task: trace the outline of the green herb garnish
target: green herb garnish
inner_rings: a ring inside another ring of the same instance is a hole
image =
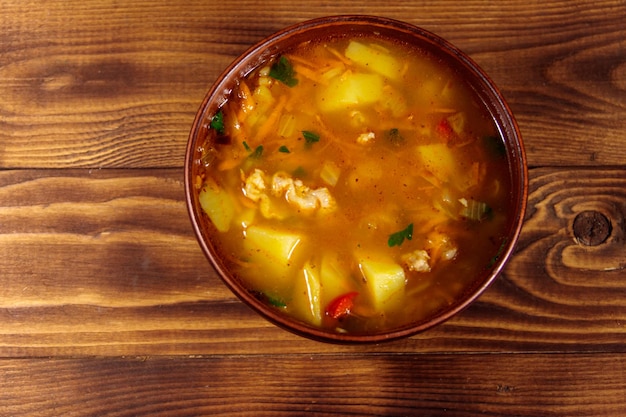
[[[320,136],[314,132],[304,130],[306,131],[302,131],[302,134],[306,142],[306,144],[310,145],[314,143],[319,142],[320,138]]]
[[[483,139],[484,146],[496,157],[502,157],[506,156],[506,148],[503,141],[497,136],[484,136]]]
[[[220,135],[224,134],[225,129],[224,122],[224,118],[222,110],[219,110],[211,119],[209,126],[213,129],[217,131]]]
[[[286,308],[289,300],[286,300],[279,296],[273,294],[269,294],[264,292],[251,291],[252,295],[254,295],[257,299],[270,305],[275,307],[282,308]]]
[[[282,153],[290,153],[289,148],[288,150],[287,146],[283,145],[279,147],[278,151]]]
[[[262,145],[260,145],[255,148],[255,150],[249,156],[249,158],[259,159],[262,156],[263,152],[264,149]]]
[[[490,268],[496,263],[502,254],[506,246],[507,240],[508,239],[504,239],[501,244],[495,256],[491,258],[489,263],[487,267]]]
[[[280,308],[285,308],[287,307],[287,303],[283,300],[269,295],[266,295],[267,300],[269,304],[275,307]]]
[[[385,132],[384,136],[388,143],[394,146],[399,146],[403,144],[405,140],[403,136],[402,136],[397,128],[393,128]]]
[[[245,150],[249,152],[251,152],[251,148],[250,147],[245,140],[244,142],[243,140],[242,144]]]
[[[404,229],[400,231],[394,233],[389,236],[388,243],[388,247],[398,246],[402,245],[405,239],[410,240],[412,239],[413,231],[413,222]]]
[[[302,178],[306,177],[307,173],[305,169],[301,166],[299,166],[293,171],[292,175],[297,178]]]
[[[461,210],[461,216],[473,221],[480,221],[491,218],[493,214],[492,208],[483,202],[471,199],[467,201],[467,205]]]
[[[295,72],[291,63],[285,56],[281,56],[270,68],[269,76],[283,83],[289,87],[293,87],[298,84],[298,80],[294,76]]]

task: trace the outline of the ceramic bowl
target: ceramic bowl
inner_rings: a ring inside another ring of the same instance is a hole
[[[264,39],[246,51],[224,70],[207,93],[196,115],[188,140],[185,163],[185,189],[187,206],[195,234],[202,250],[221,279],[240,300],[271,322],[293,333],[319,341],[342,343],[370,343],[393,340],[414,335],[441,323],[463,310],[483,293],[499,274],[512,253],[520,232],[525,212],[527,193],[527,166],[521,136],[514,118],[499,90],[481,68],[463,52],[435,34],[404,22],[371,16],[333,16],[303,22],[284,29]],[[330,331],[315,327],[294,319],[260,299],[235,277],[218,253],[214,239],[216,231],[210,221],[200,208],[195,184],[200,142],[205,139],[210,118],[223,105],[238,79],[244,77],[256,68],[303,42],[347,34],[354,37],[362,34],[379,36],[408,44],[427,51],[452,68],[473,90],[490,115],[504,141],[512,186],[509,218],[506,225],[507,237],[491,266],[475,276],[472,284],[461,297],[430,318],[378,332],[353,334]]]

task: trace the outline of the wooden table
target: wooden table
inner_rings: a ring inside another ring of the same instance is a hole
[[[268,415],[626,416],[626,4],[625,0],[467,1],[298,1],[102,0],[0,0],[0,416]],[[193,235],[184,204],[182,167],[188,131],[205,91],[232,59],[253,43],[287,25],[318,16],[351,13],[373,14],[404,20],[441,35],[466,52],[493,77],[515,113],[525,140],[530,170],[529,208],[516,253],[495,284],[470,308],[439,327],[409,339],[379,345],[341,346],[309,341],[272,326],[239,302],[223,285],[205,259]]]

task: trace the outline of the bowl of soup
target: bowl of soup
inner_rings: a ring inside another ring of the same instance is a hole
[[[272,323],[302,336],[321,341],[345,343],[378,342],[410,336],[440,324],[468,306],[494,281],[513,251],[524,217],[527,193],[527,168],[521,136],[512,113],[494,83],[467,55],[437,35],[404,22],[373,16],[335,16],[311,20],[288,27],[252,46],[223,71],[204,98],[190,132],[185,161],[185,186],[188,210],[200,247],[217,273],[238,298]]]

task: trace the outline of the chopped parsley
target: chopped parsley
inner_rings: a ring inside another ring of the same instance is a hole
[[[504,251],[505,247],[506,247],[507,239],[504,239],[501,244],[495,256],[491,258],[489,263],[487,267],[490,268],[496,263]]]
[[[257,298],[257,299],[270,305],[279,308],[286,308],[288,300],[286,300],[281,297],[275,295],[262,292],[255,291],[251,291],[251,294]]]
[[[290,152],[287,146],[283,145],[279,147],[278,151],[282,153],[290,153]]]
[[[306,177],[307,173],[305,169],[301,166],[299,166],[294,170],[292,175],[295,177],[300,178],[302,178]]]
[[[257,159],[261,157],[264,149],[262,145],[260,145],[255,148],[255,150],[248,156],[251,158]]]
[[[293,87],[298,84],[298,80],[293,76],[295,76],[295,72],[291,63],[285,56],[280,56],[280,58],[271,66],[269,76],[283,83],[289,87]]]
[[[287,303],[283,300],[277,297],[274,297],[266,294],[267,300],[268,303],[273,306],[279,308],[285,308],[287,307]]]
[[[320,138],[320,137],[317,133],[310,131],[305,130],[301,132],[308,146],[314,143],[319,142]]]
[[[243,141],[242,144],[245,150],[249,153],[248,157],[251,158],[257,159],[261,157],[264,149],[262,145],[257,146],[254,150],[254,152],[252,149],[246,141]]]
[[[211,119],[209,126],[213,129],[217,131],[220,135],[224,134],[225,130],[224,122],[224,118],[222,110],[219,110]]]
[[[391,234],[388,239],[388,247],[398,246],[402,245],[405,239],[411,240],[413,235],[413,222],[404,229],[400,231]]]
[[[506,148],[504,143],[499,136],[486,136],[482,138],[485,146],[494,156],[499,157],[506,157]]]
[[[403,144],[405,140],[403,136],[402,136],[397,128],[393,128],[385,132],[384,136],[388,143],[394,146],[399,146]]]

